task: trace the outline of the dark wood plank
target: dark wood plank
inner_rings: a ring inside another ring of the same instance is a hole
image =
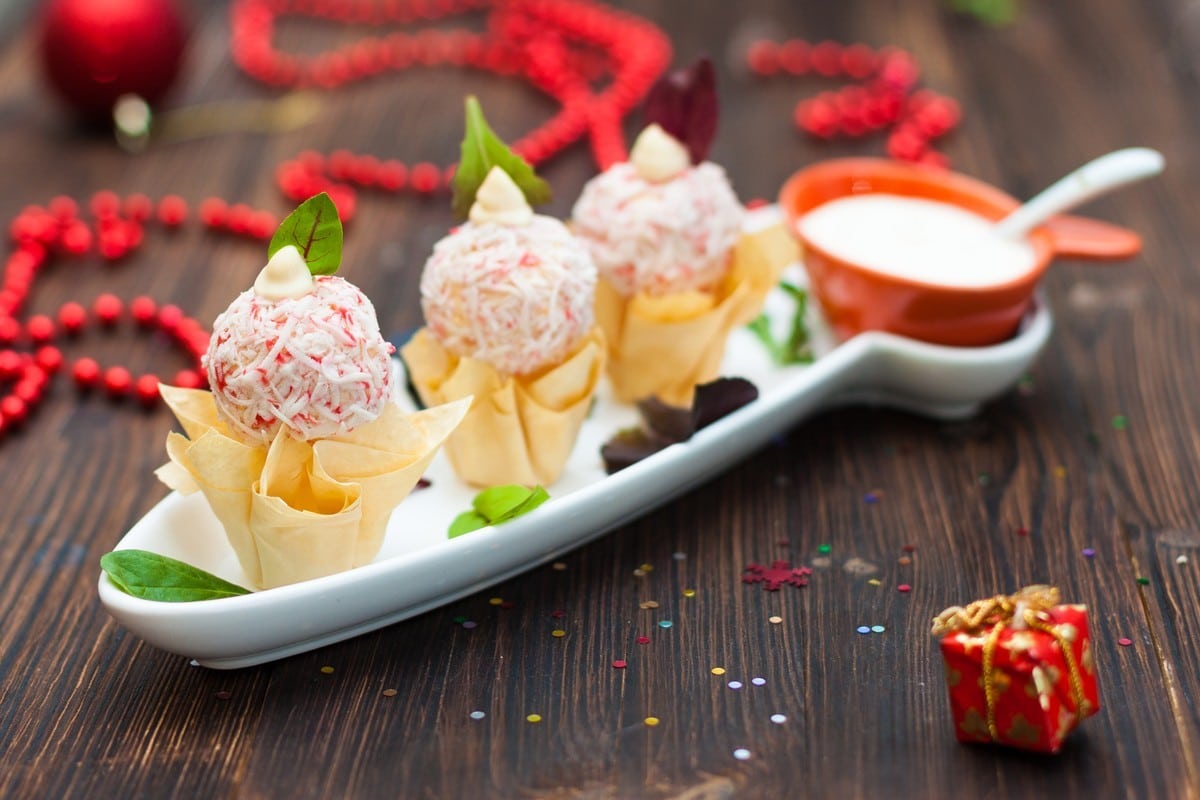
[[[618,797],[943,796],[1184,797],[1200,795],[1200,703],[1196,420],[1197,234],[1196,75],[1165,55],[1185,7],[1180,3],[1029,3],[1015,26],[990,30],[945,13],[936,3],[698,3],[622,2],[669,30],[680,60],[706,50],[718,57],[727,112],[715,152],[744,197],[771,197],[787,172],[817,158],[881,150],[879,140],[818,144],[797,135],[789,119],[792,105],[826,82],[752,79],[728,54],[755,34],[900,44],[918,54],[926,84],[963,102],[964,126],[946,146],[957,166],[1026,196],[1090,156],[1133,142],[1162,148],[1172,166],[1163,180],[1096,203],[1093,212],[1139,229],[1147,250],[1128,270],[1060,263],[1046,282],[1058,330],[1033,375],[1034,392],[1003,397],[968,423],[939,423],[889,411],[847,410],[824,414],[702,488],[548,567],[386,630],[272,664],[230,673],[209,672],[142,644],[111,622],[95,600],[96,561],[164,492],[150,473],[161,460],[168,415],[116,408],[60,384],[26,431],[0,442],[0,673],[0,796],[193,796]],[[232,134],[127,156],[70,128],[36,85],[28,37],[7,38],[0,59],[0,220],[60,192],[83,198],[98,188],[223,197],[283,210],[269,175],[275,164],[308,147],[448,163],[456,157],[460,96],[479,92],[496,129],[511,138],[554,111],[547,99],[509,80],[448,70],[385,77],[322,97],[322,118],[308,129],[272,136]],[[942,607],[1041,580],[1090,605],[1104,710],[1054,759],[955,744],[930,620]],[[129,263],[59,262],[38,281],[34,311],[105,292],[150,294],[209,320],[259,268],[261,247],[189,230],[158,234]],[[373,297],[386,330],[419,323],[415,282],[426,254],[451,221],[443,200],[365,198],[347,240],[346,274]],[[197,4],[192,66],[177,102],[271,97],[228,62],[224,8]],[[123,331],[65,348],[164,372],[184,363],[164,344]],[[769,592],[739,580],[748,562],[819,563],[808,587]],[[580,145],[545,166],[562,216],[594,167]],[[290,22],[280,30],[288,47],[316,47],[353,35]],[[884,624],[886,634],[856,635],[859,624]]]

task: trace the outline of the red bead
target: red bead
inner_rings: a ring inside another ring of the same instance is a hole
[[[50,381],[50,373],[36,362],[31,360],[23,365],[20,371],[19,376],[19,381],[34,384],[40,387],[44,387]]]
[[[78,333],[85,327],[87,319],[86,309],[80,304],[76,302],[66,302],[60,308],[57,315],[59,324],[68,335],[73,335]]]
[[[168,334],[174,334],[185,316],[182,311],[178,306],[171,304],[163,306],[158,313],[158,324],[161,330]]]
[[[103,377],[105,392],[114,398],[123,396],[129,393],[133,384],[133,379],[128,369],[120,366],[114,366],[105,370]]]
[[[774,42],[763,40],[759,40],[752,43],[747,52],[747,63],[752,72],[762,76],[774,75],[780,68],[779,52]]]
[[[348,223],[354,216],[356,212],[356,193],[348,186],[341,184],[335,184],[328,187],[327,191],[338,212],[339,219],[344,223]]]
[[[64,222],[72,220],[76,218],[78,214],[78,205],[73,198],[61,195],[53,198],[48,205],[48,211],[59,220]]]
[[[253,210],[247,205],[242,203],[237,203],[228,208],[226,220],[226,226],[230,232],[240,235],[247,232],[251,215],[253,214]]]
[[[82,255],[91,249],[93,238],[91,230],[84,222],[75,221],[67,225],[61,234],[59,240],[63,249],[68,253],[74,255]]]
[[[268,239],[273,235],[278,226],[275,215],[268,211],[256,211],[250,216],[247,228],[247,233],[251,236],[261,239]]]
[[[822,41],[812,48],[811,60],[814,71],[818,74],[825,77],[834,77],[841,73],[842,61],[842,48],[838,43],[831,41]]]
[[[147,296],[137,296],[130,303],[130,311],[131,315],[137,324],[142,327],[150,327],[155,321],[158,311],[156,302],[151,298]]]
[[[34,357],[34,364],[47,374],[56,374],[61,368],[64,360],[61,351],[54,346],[46,345],[37,350]]]
[[[157,217],[162,224],[170,228],[179,227],[188,217],[188,206],[185,200],[177,195],[166,195],[159,201],[157,212]]]
[[[414,190],[423,194],[431,194],[437,190],[441,182],[441,172],[436,165],[428,162],[421,162],[414,165],[411,171],[410,182]]]
[[[72,367],[72,378],[79,388],[84,389],[90,388],[96,385],[100,378],[101,374],[101,370],[99,365],[94,359],[85,357],[75,361]]]
[[[121,202],[119,197],[115,192],[104,190],[95,193],[91,198],[89,204],[90,209],[93,215],[100,219],[116,216],[120,209]]]
[[[41,344],[53,340],[56,330],[54,322],[49,316],[43,315],[34,315],[26,322],[26,330],[30,338],[33,342]]]
[[[32,407],[40,401],[43,395],[45,384],[31,381],[22,380],[14,385],[12,395],[23,401],[27,407]]]
[[[150,218],[154,211],[154,206],[153,202],[147,195],[140,193],[136,193],[126,197],[123,204],[124,215],[129,219],[138,222],[143,222]]]
[[[111,326],[117,323],[123,311],[123,303],[118,297],[110,293],[105,293],[98,296],[94,301],[92,310],[98,320],[102,325]]]
[[[402,163],[395,160],[388,160],[381,163],[378,173],[378,185],[383,189],[390,191],[398,191],[404,188],[407,181],[407,167]]]
[[[354,169],[356,158],[352,152],[344,149],[340,149],[331,152],[328,162],[328,170],[330,177],[336,180],[345,180],[349,179]]]
[[[853,79],[860,80],[865,78],[874,72],[878,64],[878,60],[873,50],[865,44],[857,43],[851,45],[844,49],[841,55],[841,68],[844,73]]]
[[[199,215],[203,224],[208,227],[219,227],[225,224],[228,207],[225,201],[219,198],[211,197],[202,202],[199,208]]]
[[[784,71],[797,76],[807,74],[813,66],[810,60],[810,46],[802,40],[790,40],[783,43],[778,52],[779,65]]]
[[[202,373],[196,370],[181,370],[175,374],[172,384],[182,388],[198,389],[204,385],[205,379]]]
[[[22,360],[19,354],[12,350],[2,350],[0,353],[0,379],[6,380],[16,377],[22,369]]]
[[[134,391],[137,398],[140,403],[146,406],[152,406],[156,404],[160,398],[159,389],[159,381],[158,377],[152,374],[146,374],[139,377],[136,381],[134,387]]]
[[[28,411],[28,407],[25,401],[14,395],[11,394],[0,399],[0,415],[6,422],[16,426],[24,422],[27,416]]]
[[[13,343],[20,337],[21,331],[21,326],[19,322],[10,316],[0,315],[0,345],[8,345]]]

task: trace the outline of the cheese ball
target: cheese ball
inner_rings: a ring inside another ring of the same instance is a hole
[[[601,277],[608,281],[621,295],[630,296],[641,293],[659,297],[690,290],[708,290],[716,287],[727,272],[730,253],[741,231],[744,213],[722,168],[710,162],[701,163],[668,180],[654,183],[645,179],[630,162],[616,164],[587,183],[572,212],[573,230],[587,245]]]
[[[557,219],[535,214],[526,225],[466,222],[437,243],[425,266],[420,283],[422,305],[428,331],[448,351],[462,358],[472,358],[488,363],[503,375],[525,376],[564,361],[593,327],[596,269],[585,247]]]
[[[209,347],[203,360],[218,412],[231,429],[251,443],[269,442],[282,426],[298,439],[311,440],[346,433],[377,418],[390,398],[392,382],[390,356],[394,348],[382,338],[373,305],[358,288],[338,276],[315,277],[312,291],[298,297],[270,300],[249,289],[238,296],[216,320]]]

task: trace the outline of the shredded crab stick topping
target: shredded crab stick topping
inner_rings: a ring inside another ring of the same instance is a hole
[[[285,246],[272,259],[253,288],[240,294],[214,322],[214,331],[204,361],[219,414],[237,432],[251,441],[269,441],[282,424],[297,438],[308,440],[344,433],[377,418],[391,395],[390,355],[393,348],[383,340],[372,304],[358,288],[334,275],[312,278],[295,248]],[[305,279],[310,287],[300,294]]]
[[[503,185],[513,183],[504,172],[494,167],[482,187],[486,188],[496,174],[503,192],[480,191],[468,221],[437,243],[424,269],[420,286],[425,319],[430,333],[451,353],[484,361],[504,375],[526,375],[564,360],[593,327],[596,270],[586,249],[561,222],[543,215],[519,213],[516,201],[528,208],[519,190],[514,194]]]
[[[630,162],[616,164],[587,183],[572,212],[575,233],[588,245],[599,273],[626,297],[640,292],[660,296],[695,289],[710,289],[717,285],[727,270],[729,254],[741,230],[744,213],[722,168],[710,162],[680,169],[680,154],[687,156],[684,147],[654,124],[642,132],[634,146]]]

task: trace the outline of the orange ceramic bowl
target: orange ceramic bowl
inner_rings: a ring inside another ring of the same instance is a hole
[[[930,343],[960,346],[983,346],[1010,339],[1031,304],[1036,287],[1055,256],[1106,259],[1128,258],[1140,250],[1141,240],[1134,232],[1105,223],[1076,217],[1059,216],[1031,232],[1028,239],[1035,252],[1035,263],[1026,275],[1007,283],[978,287],[949,287],[881,273],[844,259],[813,245],[799,232],[799,219],[807,212],[829,201],[853,194],[888,193],[950,203],[990,219],[999,220],[1019,205],[1015,199],[990,185],[964,175],[907,163],[880,159],[856,158],[821,162],[797,172],[783,186],[779,200],[790,228],[803,245],[803,258],[813,292],[833,329],[843,340],[863,331],[882,330]]]

